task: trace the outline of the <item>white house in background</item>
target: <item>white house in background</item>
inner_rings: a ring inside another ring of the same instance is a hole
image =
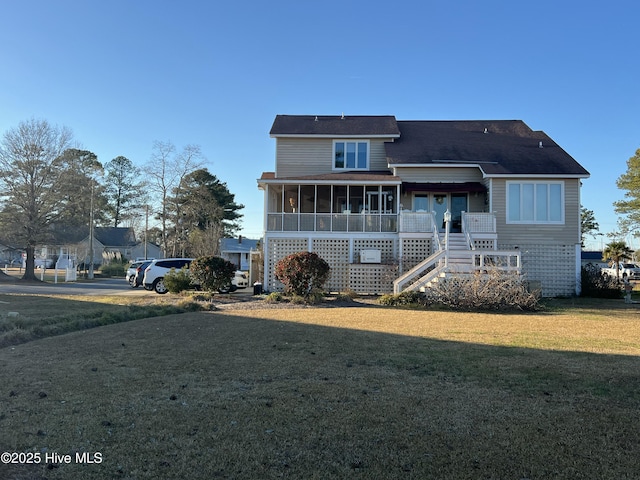
[[[235,265],[238,270],[246,271],[250,271],[250,260],[251,252],[257,250],[259,244],[259,240],[249,239],[239,235],[237,238],[221,238],[220,245],[221,257],[229,261]]]
[[[264,285],[267,290],[283,289],[274,274],[275,264],[284,256],[300,251],[314,251],[332,266],[328,287],[332,291],[352,290],[364,293],[380,293],[425,288],[438,276],[481,271],[495,265],[518,272],[540,285],[544,296],[569,296],[579,292],[580,264],[580,185],[590,174],[544,132],[532,130],[521,120],[431,121],[399,121],[393,116],[347,116],[277,115],[270,132],[276,143],[275,170],[263,173],[257,184],[264,192]]]

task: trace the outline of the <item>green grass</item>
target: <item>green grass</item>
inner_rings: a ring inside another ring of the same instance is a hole
[[[584,303],[559,302],[543,313],[515,315],[417,311],[375,307],[282,309],[193,313],[136,320],[0,348],[0,450],[24,452],[101,452],[104,461],[98,465],[67,465],[0,468],[0,478],[77,479],[353,478],[380,479],[636,479],[640,470],[640,332],[636,305],[619,307],[619,302]]]

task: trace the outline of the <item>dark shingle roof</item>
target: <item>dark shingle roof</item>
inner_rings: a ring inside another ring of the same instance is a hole
[[[104,246],[130,246],[136,244],[135,237],[133,229],[125,227],[95,227],[94,232],[95,238],[99,240]]]
[[[478,163],[487,175],[566,175],[589,176],[588,172],[566,152],[542,131],[533,131],[521,120],[494,120],[492,121],[397,121],[402,136],[393,142],[385,143],[386,151],[389,164],[412,164],[421,165],[443,163],[447,164]]]
[[[400,134],[396,120],[394,116],[325,116],[303,115],[277,115],[271,128],[270,135],[275,136],[316,135],[347,136],[381,136],[396,137]]]

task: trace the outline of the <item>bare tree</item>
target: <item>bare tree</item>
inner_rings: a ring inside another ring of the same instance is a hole
[[[26,266],[23,280],[36,280],[34,269],[34,257],[35,247],[47,239],[48,229],[59,213],[59,208],[63,200],[58,188],[59,176],[63,170],[57,160],[70,145],[72,138],[72,132],[66,127],[59,128],[52,126],[45,120],[33,119],[19,123],[18,127],[9,130],[4,134],[0,147],[0,201],[2,201],[2,223],[4,231],[26,250]]]
[[[179,189],[183,179],[187,174],[201,166],[205,160],[198,145],[187,145],[180,153],[176,154],[176,147],[170,142],[155,141],[153,145],[151,160],[142,168],[148,177],[150,189],[159,203],[159,218],[161,222],[162,238],[162,246],[165,256],[169,250],[168,233],[170,224],[176,224],[176,219],[181,217],[179,209],[171,200],[170,195],[175,189]]]

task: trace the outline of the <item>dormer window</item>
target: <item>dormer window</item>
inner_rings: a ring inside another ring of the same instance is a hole
[[[351,170],[358,169],[368,169],[369,161],[369,142],[367,141],[345,140],[347,141],[334,141],[334,161],[333,168],[336,170],[347,169]]]

